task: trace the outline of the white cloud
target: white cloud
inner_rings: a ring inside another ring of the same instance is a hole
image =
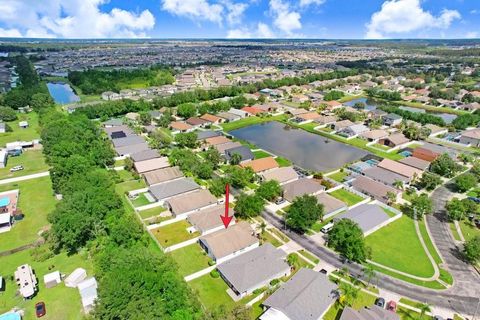
[[[467,32],[465,36],[465,38],[474,39],[479,38],[479,33],[474,31],[470,32]]]
[[[434,28],[447,29],[455,19],[461,19],[460,13],[455,10],[444,9],[439,16],[435,17],[429,11],[424,11],[420,4],[420,0],[388,0],[383,3],[380,11],[374,13],[371,18],[370,22],[366,25],[367,29],[366,38],[382,38],[404,34],[426,29]]]
[[[474,9],[470,11],[470,14],[475,15],[476,14],[480,14],[480,10]]]
[[[241,22],[243,15],[245,11],[248,7],[249,5],[246,3],[233,3],[228,1],[225,4],[226,7],[228,12],[226,16],[227,22],[230,24],[237,24]]]
[[[235,39],[256,38],[275,38],[276,36],[267,24],[259,22],[256,27],[256,30],[251,30],[247,28],[233,29],[228,31],[227,38]]]
[[[194,19],[206,20],[212,22],[221,23],[223,19],[222,14],[224,10],[223,6],[219,4],[211,4],[205,0],[163,0],[162,9],[174,15],[185,16]]]
[[[322,5],[327,0],[300,0],[300,3],[299,3],[301,7],[304,7],[312,5]]]
[[[290,37],[294,31],[302,28],[302,24],[300,20],[302,16],[297,12],[292,10],[287,2],[280,0],[270,0],[270,10],[274,17],[274,25],[279,29],[286,33]]]
[[[6,29],[0,28],[0,37],[20,37],[22,36],[19,30],[15,29]]]
[[[109,0],[71,0],[67,1],[55,0],[44,1],[30,0],[2,0],[0,7],[0,22],[12,30],[17,30],[21,36],[34,37],[100,38],[131,37],[147,37],[146,31],[151,30],[155,23],[155,18],[148,9],[138,13],[115,8],[108,12],[102,12],[99,7]]]

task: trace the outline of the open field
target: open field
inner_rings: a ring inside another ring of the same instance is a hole
[[[465,220],[463,220],[459,222],[460,226],[460,228],[465,239],[467,241],[477,236],[480,236],[480,229],[475,226],[471,221]]]
[[[160,207],[155,207],[150,209],[139,211],[139,215],[144,219],[152,217],[157,216],[166,210],[164,207],[158,206]]]
[[[175,250],[168,254],[175,260],[178,265],[178,271],[182,276],[186,276],[192,274],[208,267],[211,260],[202,249],[199,244],[196,243],[191,245]]]
[[[30,244],[39,238],[38,233],[44,227],[48,225],[47,216],[54,209],[56,202],[53,193],[50,176],[13,183],[5,185],[0,185],[0,192],[17,189],[20,189],[18,208],[22,210],[23,214],[25,215],[24,219],[15,223],[12,229],[8,232],[0,234],[0,252],[3,251],[16,248],[23,245]]]
[[[41,150],[28,150],[23,152],[20,156],[14,156],[16,157],[9,156],[7,162],[6,168],[0,168],[0,179],[4,179],[11,178],[28,175],[41,172],[48,171],[49,167],[45,162],[45,159],[43,155]],[[25,168],[23,170],[15,172],[10,172],[11,167],[21,165]]]
[[[196,237],[200,235],[198,232],[190,233],[186,230],[191,226],[188,222],[184,220],[177,222],[173,223],[166,226],[160,227],[152,230],[152,233],[159,242],[164,248],[189,240]]]
[[[287,118],[286,117],[285,115],[278,115],[280,116],[266,117],[257,117],[255,116],[249,117],[239,120],[233,122],[225,123],[221,124],[221,126],[226,132],[238,129],[252,125],[257,124],[273,121],[279,121]]]
[[[88,259],[87,255],[82,253],[73,255],[68,255],[65,253],[61,253],[45,260],[32,257],[31,253],[39,249],[31,249],[0,258],[1,269],[2,275],[6,281],[6,291],[0,293],[0,315],[14,307],[19,307],[25,311],[25,316],[21,319],[30,320],[36,319],[34,305],[38,302],[42,301],[46,304],[47,315],[41,319],[83,319],[83,311],[80,296],[77,289],[66,287],[63,282],[52,288],[46,288],[43,282],[43,276],[48,273],[58,270],[63,274],[69,274],[76,268],[81,267],[87,270],[88,276],[92,276],[93,268],[92,262]],[[17,284],[10,279],[17,267],[26,263],[31,265],[37,277],[39,284],[39,292],[30,300],[24,300],[20,297],[16,295],[17,289]],[[42,246],[39,250],[44,250],[47,246]]]
[[[415,231],[414,221],[410,218],[404,215],[399,219],[382,228],[366,237],[366,245],[372,249],[372,260],[385,266],[417,276],[422,277],[429,277],[433,275],[434,270],[426,254],[423,249]],[[415,257],[415,263],[412,263],[410,257]]]
[[[207,309],[212,310],[222,305],[229,307],[233,307],[235,303],[226,291],[228,288],[227,284],[219,277],[214,279],[209,273],[199,278],[192,280],[189,284],[198,295],[201,302]]]
[[[339,171],[335,173],[328,176],[330,178],[340,183],[344,181],[344,179],[348,176],[348,172],[346,171]]]
[[[268,157],[272,156],[270,154],[262,150],[256,150],[258,151],[253,151],[253,153],[255,157],[255,159],[259,159]]]
[[[351,206],[360,202],[364,199],[358,195],[354,194],[351,192],[342,188],[329,193],[332,196],[344,202],[345,203],[349,206]]]
[[[38,119],[38,115],[32,111],[31,113],[25,114],[19,113],[17,114],[18,118],[17,120],[10,122],[6,123],[12,128],[12,132],[0,133],[0,146],[5,146],[7,142],[22,141],[30,141],[34,139],[39,139],[40,137]],[[29,126],[27,128],[23,129],[18,126],[19,121],[28,121]]]

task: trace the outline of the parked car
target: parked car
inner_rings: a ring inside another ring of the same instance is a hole
[[[280,197],[275,200],[275,204],[278,205],[285,203],[286,201],[284,198]]]
[[[480,204],[480,198],[470,196],[470,197],[467,198],[472,201],[473,201],[478,204],[479,202]]]
[[[385,299],[380,297],[375,300],[375,305],[376,305],[382,308],[385,308]]]
[[[320,272],[321,273],[326,275],[327,274],[327,270],[325,269],[321,269]]]
[[[45,303],[43,302],[39,302],[35,304],[35,309],[36,317],[39,318],[44,316],[45,314],[46,316],[46,310]]]
[[[19,165],[20,166],[15,166],[10,169],[10,172],[15,172],[23,170],[24,168],[23,166]]]
[[[327,233],[333,228],[334,224],[335,223],[331,222],[325,225],[325,226],[321,228],[321,232],[326,234]]]
[[[395,312],[397,311],[397,305],[395,301],[389,301],[387,304],[386,309],[390,311]]]

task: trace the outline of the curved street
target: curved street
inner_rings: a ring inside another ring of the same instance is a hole
[[[461,280],[454,283],[454,286],[448,289],[439,291],[417,286],[385,275],[377,272],[378,287],[382,289],[387,290],[402,296],[411,298],[420,301],[425,301],[432,305],[452,310],[457,313],[470,315],[474,315],[478,304],[480,295],[478,289],[480,285],[478,277],[474,275],[473,270],[470,268],[469,276],[473,277],[468,284]],[[325,262],[339,269],[346,266],[350,270],[351,274],[359,278],[363,278],[363,267],[356,263],[343,263],[339,255],[323,247],[316,243],[307,236],[299,234],[289,230],[284,230],[284,221],[277,216],[267,211],[263,211],[262,215],[264,219],[282,231],[293,240],[318,257]],[[452,272],[456,280],[458,271]],[[465,274],[459,279],[465,279]],[[413,258],[411,263],[415,263]],[[439,247],[442,255],[443,257],[443,253]]]

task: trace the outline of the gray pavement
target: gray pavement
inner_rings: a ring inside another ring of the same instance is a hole
[[[461,281],[457,282],[450,289],[442,290],[434,290],[418,286],[378,273],[375,281],[379,288],[390,291],[399,295],[420,301],[427,302],[432,305],[452,310],[457,313],[469,315],[473,315],[477,307],[479,295],[473,295],[470,294],[468,289],[458,289],[457,287],[465,284]],[[284,230],[284,223],[279,217],[264,210],[262,216],[271,224],[285,232],[290,238],[317,256],[323,261],[337,268],[348,267],[351,274],[359,278],[363,278],[362,269],[361,265],[354,263],[344,263],[338,254],[331,251],[320,245],[305,235],[301,235],[289,230]],[[413,256],[411,263],[416,263]],[[476,293],[476,290],[472,290],[472,294]]]

